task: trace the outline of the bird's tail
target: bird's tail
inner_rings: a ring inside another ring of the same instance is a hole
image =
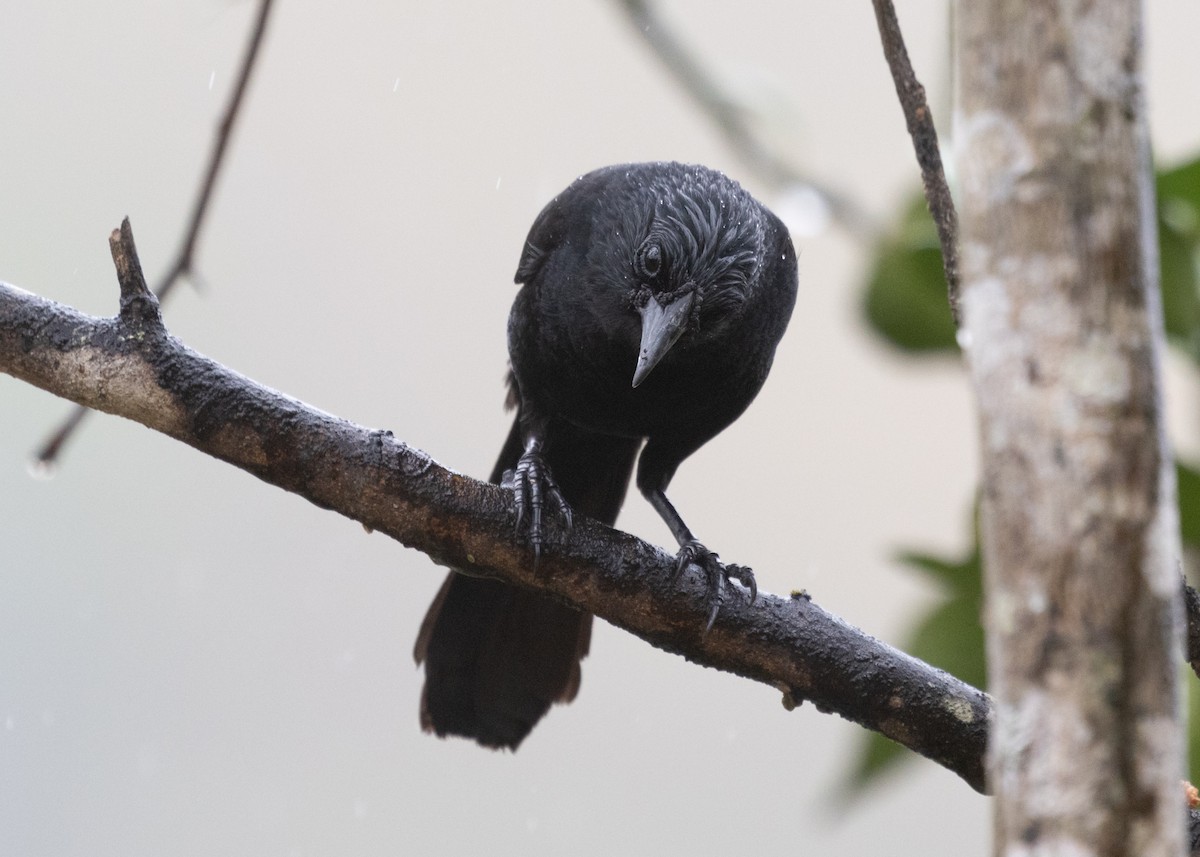
[[[580,687],[580,662],[589,649],[592,616],[525,590],[496,581],[451,572],[428,610],[415,645],[414,658],[426,667],[420,714],[422,727],[441,736],[456,735],[471,738],[484,746],[516,748],[554,702],[571,702]],[[613,525],[624,499],[641,440],[598,435],[555,420],[547,431],[545,456],[551,472],[574,511]],[[523,450],[519,418],[512,427],[490,480],[499,484],[505,471],[514,468]]]

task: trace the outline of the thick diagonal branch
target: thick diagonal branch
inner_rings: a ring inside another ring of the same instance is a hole
[[[787,705],[805,700],[882,733],[956,772],[976,789],[983,789],[983,761],[990,702],[985,694],[872,638],[820,609],[802,594],[786,599],[762,593],[754,605],[731,594],[711,632],[704,634],[706,588],[700,575],[670,584],[673,556],[636,538],[584,519],[567,545],[548,548],[535,575],[529,549],[513,540],[513,516],[506,491],[447,470],[385,432],[368,430],[262,386],[190,350],[167,332],[154,311],[123,311],[116,319],[99,319],[0,283],[0,370],[82,405],[132,419],[428,554],[437,564],[492,576],[551,595],[596,614],[659,647],[699,663],[769,684],[783,693]],[[114,253],[134,257],[126,229],[115,237]]]

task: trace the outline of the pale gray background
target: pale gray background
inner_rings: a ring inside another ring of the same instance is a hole
[[[807,707],[787,714],[774,690],[688,664],[599,622],[578,702],[554,711],[516,756],[426,737],[416,728],[419,676],[409,657],[416,627],[443,574],[424,557],[139,426],[107,416],[92,419],[52,480],[31,478],[28,453],[68,409],[51,396],[0,375],[0,855],[684,854],[986,854],[988,804],[950,774],[921,760],[850,808],[834,800],[858,728]],[[608,162],[673,158],[724,168],[786,214],[787,205],[746,173],[606,2],[332,4],[285,0],[279,6],[201,248],[202,292],[181,291],[166,309],[167,325],[189,345],[247,375],[357,423],[384,428],[462,472],[486,476],[508,426],[503,410],[504,328],[521,241],[539,207],[577,174]],[[888,557],[901,545],[961,551],[976,470],[971,400],[957,365],[902,362],[863,331],[856,307],[867,250],[836,230],[797,236],[801,297],[769,383],[746,417],[682,466],[671,495],[692,527],[727,559],[754,565],[765,590],[806,587],[821,604],[876,635],[895,642],[933,592]],[[113,314],[118,296],[106,235],[128,213],[152,279],[174,250],[255,8],[245,1],[8,3],[0,38],[0,278],[99,315]],[[766,112],[800,164],[849,191],[878,216],[892,211],[917,176],[868,3],[668,2],[670,20]],[[1161,154],[1178,157],[1200,142],[1194,2],[1149,3],[1152,113]],[[913,0],[900,9],[914,59],[948,132],[945,3]],[[671,537],[642,500],[631,497],[621,524],[661,544]]]

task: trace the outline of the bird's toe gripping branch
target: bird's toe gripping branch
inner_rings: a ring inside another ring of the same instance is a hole
[[[505,473],[504,486],[512,488],[516,513],[516,531],[519,536],[523,530],[526,540],[533,550],[536,564],[540,556],[545,539],[543,511],[548,502],[556,509],[563,520],[565,529],[569,533],[573,526],[573,514],[539,449],[533,448],[522,454],[515,469]]]
[[[682,545],[677,555],[675,568],[672,578],[672,583],[677,582],[689,564],[694,564],[700,567],[706,575],[707,591],[706,599],[709,609],[705,632],[711,629],[724,599],[727,580],[736,580],[743,584],[750,592],[750,603],[753,604],[757,596],[757,584],[751,568],[739,565],[721,563],[717,554],[707,548],[696,539],[690,539]]]

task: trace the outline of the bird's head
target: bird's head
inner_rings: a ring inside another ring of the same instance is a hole
[[[631,384],[636,388],[679,341],[717,336],[736,317],[754,285],[764,254],[764,224],[760,206],[737,184],[719,174],[707,171],[693,182],[673,182],[657,188],[640,229],[628,231],[622,253],[627,258],[630,305],[640,315],[642,328],[638,359]]]

